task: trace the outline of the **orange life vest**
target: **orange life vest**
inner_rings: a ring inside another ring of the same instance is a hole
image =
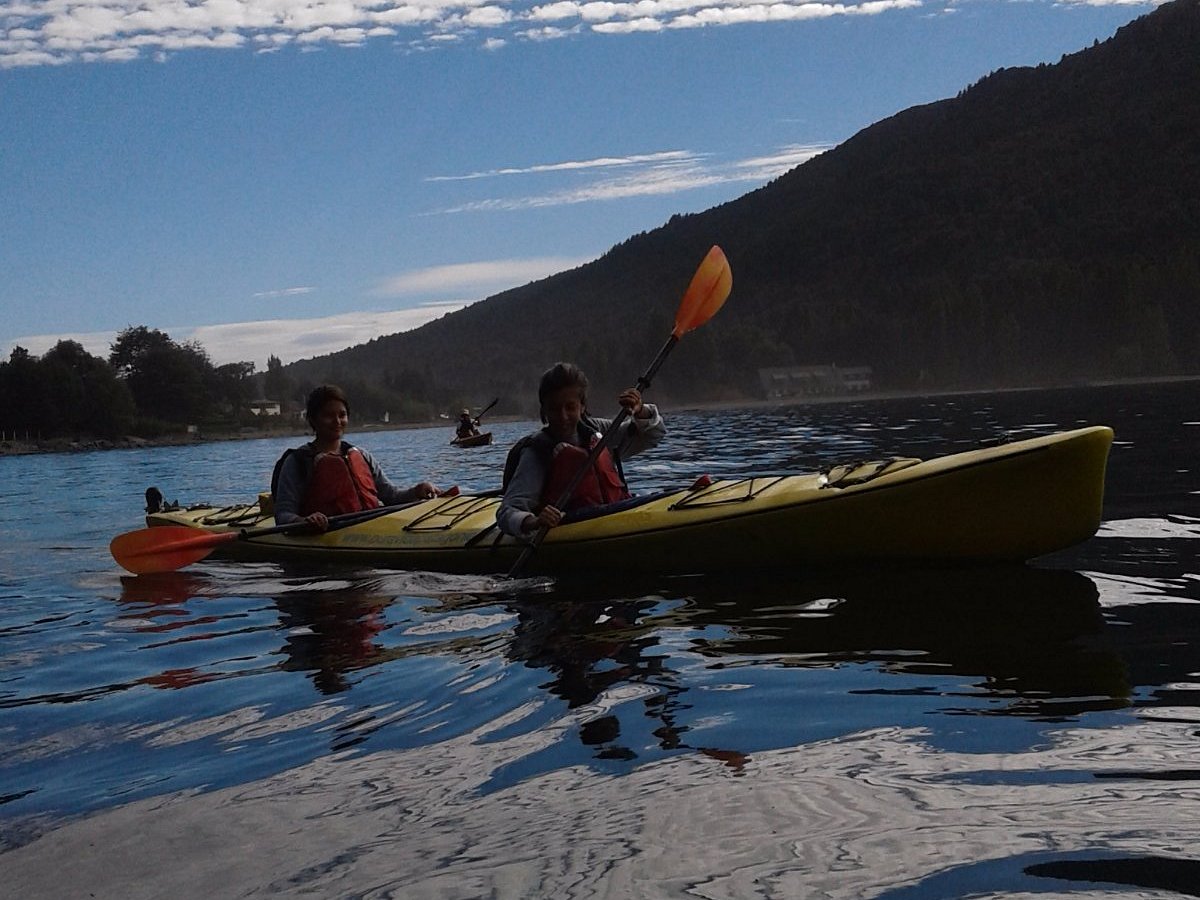
[[[305,495],[301,505],[300,514],[305,516],[318,511],[328,515],[334,515],[375,508],[381,505],[371,471],[360,451],[353,447],[344,447],[340,453],[323,453],[316,457]]]
[[[630,493],[614,462],[612,453],[606,448],[601,451],[575,488],[563,512],[609,503],[630,498]],[[591,448],[601,439],[593,433],[587,448],[567,443],[559,443],[554,447],[541,497],[543,504],[556,504],[561,500],[561,495],[585,461]]]

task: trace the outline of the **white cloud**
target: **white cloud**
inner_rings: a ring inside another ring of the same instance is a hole
[[[104,358],[108,357],[111,345],[116,337],[117,331],[102,331],[98,332],[45,334],[25,336],[9,339],[4,344],[4,359],[8,359],[15,347],[22,347],[34,356],[41,356],[60,341],[73,341],[80,344],[90,354]]]
[[[924,0],[868,0],[858,3],[789,1],[752,3],[745,0],[597,0],[538,3],[527,0],[202,0],[16,0],[5,3],[0,20],[0,68],[51,65],[73,62],[120,62],[145,56],[163,61],[165,51],[181,52],[193,48],[227,49],[248,48],[257,53],[268,47],[356,46],[372,39],[396,37],[403,28],[413,32],[404,38],[412,49],[425,49],[487,30],[489,34],[478,39],[480,48],[495,49],[508,40],[545,41],[588,30],[606,34],[846,16],[869,15],[920,6]],[[1081,4],[1108,4],[1127,0],[1069,0]],[[1157,0],[1128,0],[1150,6]]]
[[[198,327],[172,335],[177,340],[197,340],[207,349],[215,364],[247,360],[254,362],[258,370],[265,370],[268,355],[278,356],[284,363],[333,352],[364,343],[380,336],[411,330],[467,305],[466,301],[427,304],[402,310],[352,312],[316,318],[257,321]]]
[[[767,156],[754,157],[738,161],[728,168],[732,171],[741,171],[747,179],[769,181],[831,148],[830,144],[811,144],[807,145],[790,145],[782,148],[774,154]]]
[[[666,195],[727,183],[765,183],[828,149],[831,145],[794,145],[782,148],[774,154],[725,163],[714,161],[704,154],[682,151],[625,157],[623,174],[557,190],[514,197],[495,198],[473,201],[442,210],[445,214],[490,211],[510,211],[613,200],[642,196]],[[499,170],[466,177],[514,172],[532,172],[569,171],[577,166],[573,163],[534,165],[523,169]],[[632,165],[630,161],[641,161],[642,165]]]
[[[506,23],[513,18],[513,13],[505,8],[497,6],[486,6],[470,11],[463,15],[462,19],[465,24],[476,27],[497,27]]]
[[[516,32],[515,36],[535,42],[561,39],[578,33],[580,29],[577,25],[567,29],[550,26],[545,26],[540,28],[524,29]]]
[[[669,27],[661,21],[653,18],[644,18],[618,22],[607,22],[596,25],[593,29],[599,33],[610,34],[618,34],[642,32],[657,32]]]
[[[558,2],[535,7],[530,11],[529,18],[535,21],[553,21],[576,18],[580,16],[580,4],[569,0],[563,0],[563,2]]]
[[[890,10],[916,8],[923,5],[923,0],[873,0],[861,4],[819,3],[763,3],[706,5],[694,12],[674,17],[667,25],[671,28],[686,28],[823,19],[835,16],[876,15]]]
[[[506,175],[535,174],[628,166],[638,164],[666,162],[674,162],[698,158],[696,154],[689,151],[662,151],[648,154],[641,154],[619,157],[605,157],[587,160],[539,164],[522,167],[496,169],[459,175],[445,176],[432,176],[424,180],[431,182],[471,180]]]
[[[411,330],[437,318],[467,306],[468,301],[432,303],[401,310],[352,312],[317,318],[264,320],[205,326],[160,328],[178,342],[197,341],[203,345],[215,365],[244,361],[253,361],[258,371],[265,370],[268,355],[278,356],[284,363],[338,351],[385,335]],[[6,342],[5,359],[17,345],[38,356],[42,355],[61,340],[74,340],[92,355],[107,358],[117,335],[116,330],[85,333],[68,333],[19,337]]]
[[[259,292],[253,294],[253,298],[272,298],[301,295],[312,292],[314,288],[310,286],[305,286],[301,287],[295,287]]]
[[[411,294],[474,293],[483,296],[530,282],[584,264],[589,258],[543,257],[537,258],[483,261],[426,268],[394,276],[380,283],[372,292],[375,296],[402,296]]]

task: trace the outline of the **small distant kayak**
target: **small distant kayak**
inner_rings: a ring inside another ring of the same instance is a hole
[[[491,431],[463,438],[456,438],[451,441],[451,445],[466,448],[490,445],[494,439]]]
[[[1098,426],[974,449],[929,460],[902,457],[834,466],[822,472],[697,481],[691,486],[592,510],[551,530],[530,562],[529,573],[561,573],[595,569],[678,574],[841,565],[885,561],[933,563],[1020,562],[1069,547],[1090,538],[1100,525],[1106,463],[1113,435],[1110,428]],[[183,526],[201,533],[239,533],[219,549],[221,555],[249,560],[339,562],[431,571],[489,573],[507,571],[524,549],[524,542],[499,533],[494,523],[499,497],[494,493],[435,498],[324,534],[254,534],[274,521],[258,504],[222,508],[198,507],[149,514],[148,526]]]

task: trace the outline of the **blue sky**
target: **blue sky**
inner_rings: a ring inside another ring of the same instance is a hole
[[[1155,4],[1029,0],[878,0],[858,4],[676,0],[529,3],[500,0],[205,0],[0,0],[0,353],[20,344],[38,355],[66,336],[102,356],[120,328],[143,324],[204,345],[215,363],[305,358],[406,329],[497,292],[588,261],[632,235],[740,196],[876,121],[913,105],[949,97],[998,68],[1056,62],[1151,10]]]

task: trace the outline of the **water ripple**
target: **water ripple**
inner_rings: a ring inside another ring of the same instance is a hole
[[[340,896],[711,896],[943,897],[964,884],[980,895],[1049,892],[1090,872],[1136,878],[1137,860],[1178,860],[1198,839],[1189,811],[1200,704],[1200,497],[1195,488],[1191,393],[1121,389],[671,413],[669,441],[629,466],[637,491],[678,486],[705,472],[717,476],[819,469],[849,459],[939,455],[1000,438],[1104,421],[1117,427],[1101,536],[1031,566],[927,571],[873,567],[705,578],[544,579],[513,584],[489,577],[207,562],[166,576],[120,576],[105,549],[114,532],[137,527],[142,491],[151,482],[184,501],[240,502],[262,489],[285,440],[0,461],[21,493],[0,506],[0,779],[0,843],[8,888],[30,895],[96,890],[114,896],[193,896],[195,883],[221,883],[242,896],[311,893]],[[494,487],[506,446],[532,423],[498,423],[496,446],[468,452],[448,448],[439,429],[371,433],[367,442],[391,473],[424,473],[467,490]],[[87,514],[29,516],[40,497]]]

